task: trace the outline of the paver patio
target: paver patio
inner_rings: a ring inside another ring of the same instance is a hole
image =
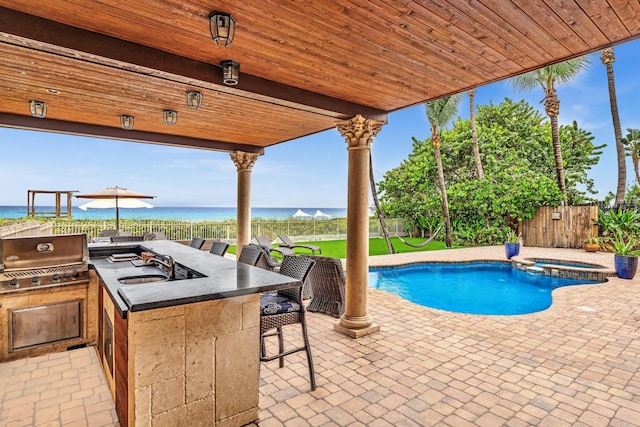
[[[300,353],[287,357],[284,369],[277,368],[277,361],[261,364],[260,426],[503,426],[640,426],[640,281],[612,278],[608,283],[560,288],[553,292],[554,306],[542,312],[516,316],[488,316],[457,314],[419,306],[394,295],[372,289],[369,294],[370,313],[383,330],[374,335],[354,340],[333,331],[334,317],[308,312],[309,332],[316,370],[317,390],[310,393],[305,356]],[[33,414],[19,413],[12,404],[18,398],[36,402],[43,399],[43,393],[55,394],[60,401],[65,402],[64,391],[42,374],[43,362],[36,359],[0,364],[0,425],[90,425],[87,404],[80,410],[85,418],[66,423],[61,402],[59,415],[49,414],[46,423],[35,423]],[[370,260],[372,265],[434,260],[505,259],[502,246],[375,257]],[[613,255],[572,250],[546,249],[523,247],[520,256],[547,257],[600,263],[612,267]],[[65,368],[49,366],[51,376],[57,369],[65,379],[71,369],[91,372],[98,359],[81,353],[77,358],[85,360],[89,367],[81,368],[63,361]],[[6,386],[15,363],[31,376],[14,382],[11,390]],[[104,397],[106,383],[93,381],[87,394]],[[288,333],[287,342],[298,340],[296,328]],[[113,413],[100,405],[101,416]],[[94,349],[81,349],[73,352],[90,352]]]

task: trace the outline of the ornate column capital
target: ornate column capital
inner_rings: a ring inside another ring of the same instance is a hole
[[[344,136],[348,145],[348,149],[369,149],[373,141],[373,139],[378,133],[385,122],[371,119],[367,119],[358,113],[356,116],[348,120],[337,122],[337,130]]]
[[[254,153],[249,153],[241,151],[237,151],[229,154],[232,160],[236,166],[238,172],[245,171],[251,171],[253,166],[259,155],[260,154]]]

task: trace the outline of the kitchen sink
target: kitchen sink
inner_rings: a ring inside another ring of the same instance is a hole
[[[205,275],[194,270],[179,263],[174,263],[174,276],[172,279],[164,269],[149,267],[146,266],[141,268],[141,271],[137,274],[121,277],[118,278],[119,283],[126,285],[139,284],[168,281],[177,281],[205,277]]]
[[[127,276],[118,278],[118,282],[125,285],[149,283],[153,282],[166,281],[168,280],[168,276],[160,274],[146,274],[148,275],[143,275]]]

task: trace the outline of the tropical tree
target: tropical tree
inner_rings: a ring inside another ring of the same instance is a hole
[[[458,105],[461,99],[460,95],[456,94],[451,96],[445,97],[426,103],[426,112],[431,128],[431,141],[434,148],[434,153],[436,161],[438,174],[438,180],[441,196],[446,235],[445,242],[446,247],[451,247],[451,223],[449,213],[444,172],[442,164],[441,147],[441,140],[439,132],[448,122],[452,120],[458,109]]]
[[[638,129],[627,128],[628,135],[622,141],[625,147],[626,155],[630,156],[632,160],[635,175],[637,184],[640,185],[640,172],[639,168],[640,156],[640,130]]]
[[[482,180],[484,176],[484,173],[481,159],[479,150],[478,137],[476,126],[475,111],[475,101],[476,89],[473,89],[467,92],[469,97],[470,118],[470,122],[472,137],[472,141],[473,151],[476,167],[476,172],[479,180]]]
[[[558,117],[560,110],[560,102],[557,95],[556,86],[569,81],[579,74],[579,72],[587,68],[589,64],[587,57],[578,57],[561,63],[555,64],[517,76],[511,79],[512,86],[517,89],[530,90],[541,85],[545,95],[544,100],[545,111],[550,120],[551,128],[552,143],[554,155],[556,174],[556,178],[559,188],[565,199],[567,196],[561,147],[559,133]]]
[[[473,244],[497,244],[504,241],[503,229],[511,223],[533,217],[538,206],[546,205],[557,206],[564,200],[555,180],[555,167],[552,147],[549,143],[550,123],[540,112],[524,101],[515,102],[506,99],[498,105],[479,106],[476,115],[484,174],[484,180],[478,180],[472,146],[470,120],[456,119],[448,129],[440,131],[442,168],[446,177],[448,208],[451,220],[452,240]],[[405,219],[419,230],[433,230],[443,222],[443,211],[441,203],[435,149],[430,139],[418,140],[414,138],[412,152],[399,166],[386,172],[383,179],[378,183],[381,207],[387,216]],[[568,198],[569,203],[578,204],[590,201],[589,196],[594,194],[593,180],[588,177],[587,171],[598,162],[602,147],[593,146],[593,136],[573,123],[559,128],[562,150],[565,154]]]
[[[613,64],[615,60],[615,55],[612,47],[602,50],[600,56],[601,62],[605,65],[607,73],[608,87],[610,104],[617,154],[617,164],[618,172],[615,205],[623,203],[625,199],[626,181],[626,163],[625,148],[622,141],[622,134],[619,115],[615,85]]]

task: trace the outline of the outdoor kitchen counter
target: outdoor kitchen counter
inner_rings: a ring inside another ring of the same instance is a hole
[[[92,263],[103,283],[102,348],[101,355],[106,376],[112,391],[121,426],[205,425],[231,427],[242,426],[258,420],[259,406],[259,357],[260,293],[301,285],[296,280],[170,241],[146,241],[138,243],[89,244]],[[131,261],[108,262],[108,253],[140,253],[140,248],[173,257],[176,262],[207,276],[202,278],[121,285],[117,278],[139,275],[146,267],[135,267]]]
[[[260,293],[299,286],[299,281],[262,269],[254,267],[171,241],[160,240],[135,243],[97,244],[89,244],[90,252],[95,248],[115,248],[130,247],[134,253],[138,245],[161,255],[170,255],[175,261],[203,274],[207,277],[182,280],[123,285],[118,282],[118,278],[143,274],[145,267],[135,267],[130,261],[110,262],[105,258],[91,258],[90,262],[94,267],[103,281],[116,307],[122,316],[126,317],[128,311],[133,312],[205,301]]]

